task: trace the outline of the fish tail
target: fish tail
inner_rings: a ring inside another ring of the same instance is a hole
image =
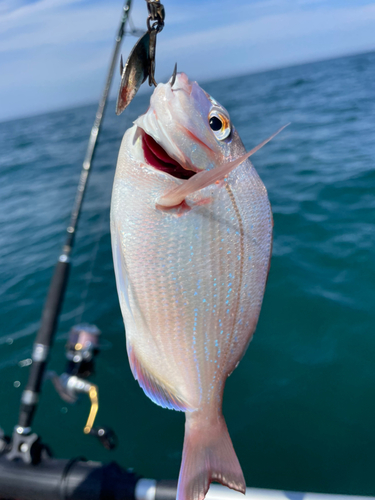
[[[185,436],[184,440],[183,453],[176,500],[203,500],[213,480],[237,491],[245,493],[246,487],[245,480],[228,431],[223,415],[208,416],[202,411],[186,412]]]

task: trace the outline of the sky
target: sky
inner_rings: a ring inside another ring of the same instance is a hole
[[[199,82],[351,54],[375,50],[375,1],[357,0],[185,0],[163,0],[166,12],[165,29],[157,36],[156,81],[166,81],[171,74],[175,63],[193,79]],[[0,121],[98,101],[104,84],[115,36],[122,12],[123,0],[0,0]],[[145,0],[133,0],[131,19],[137,28],[145,29],[147,13]],[[125,60],[137,38],[127,36],[121,51]],[[116,97],[119,84],[119,73],[117,70],[111,96]]]

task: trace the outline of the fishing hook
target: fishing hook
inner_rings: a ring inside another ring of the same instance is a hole
[[[122,76],[124,68],[123,59],[122,54],[120,57],[120,76]]]
[[[174,70],[172,76],[171,83],[170,81],[171,88],[172,88],[176,80],[177,72],[177,63],[175,63]]]

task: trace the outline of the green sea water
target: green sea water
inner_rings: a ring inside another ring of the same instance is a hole
[[[289,121],[291,125],[252,159],[268,190],[274,213],[274,246],[271,269],[258,328],[245,357],[228,381],[224,397],[224,413],[248,486],[306,491],[375,495],[375,133],[375,53],[355,56],[201,84],[214,97],[226,107],[248,150]],[[49,368],[61,373],[65,368],[64,347],[68,329],[81,320],[96,324],[102,331],[102,348],[92,380],[99,385],[100,405],[97,422],[114,428],[120,441],[116,450],[106,451],[97,440],[82,433],[90,407],[85,397],[72,407],[61,400],[47,380],[33,426],[59,458],[83,456],[91,460],[116,461],[149,478],[177,478],[181,457],[184,426],[184,415],[157,407],[143,393],[131,375],[125,351],[124,331],[115,285],[109,236],[109,207],[114,171],[121,138],[133,120],[147,109],[148,96],[139,96],[120,118],[115,115],[113,102],[109,106],[101,135],[73,255],[73,267]],[[8,122],[0,125],[0,425],[9,435],[17,421],[19,400],[28,376],[27,362],[53,269],[62,244],[96,107],[92,105]]]

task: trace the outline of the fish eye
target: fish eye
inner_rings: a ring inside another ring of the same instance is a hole
[[[224,140],[230,135],[231,131],[231,126],[229,118],[225,115],[217,110],[212,110],[208,117],[209,125],[218,140]]]
[[[218,117],[214,116],[210,118],[209,123],[210,126],[213,131],[217,131],[221,130],[222,126],[223,125],[221,120]]]

